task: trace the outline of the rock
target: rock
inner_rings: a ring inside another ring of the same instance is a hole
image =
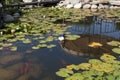
[[[109,3],[111,5],[113,5],[120,6],[120,0],[110,0]]]
[[[110,9],[119,9],[120,7],[116,6],[110,6]]]
[[[68,8],[73,8],[73,4],[69,4],[65,7]]]
[[[80,2],[80,0],[65,0],[72,4],[76,4]]]
[[[4,16],[4,21],[6,22],[10,22],[14,21],[14,17],[8,14]]]
[[[22,59],[23,57],[23,55],[19,54],[14,55],[10,54],[11,55],[4,55],[0,57],[0,64],[6,65],[12,62],[15,62]]]
[[[89,9],[91,6],[90,4],[87,4],[83,5],[83,8]]]
[[[109,6],[108,5],[104,5],[105,10],[106,9],[109,9]]]
[[[74,5],[75,6],[73,7],[78,9],[82,7],[82,3],[78,3]]]
[[[103,4],[99,4],[98,9],[104,9],[104,5]]]
[[[18,20],[20,18],[20,14],[18,13],[14,13],[13,16],[15,20]]]
[[[92,5],[91,6],[92,9],[96,9],[98,6],[94,4]]]
[[[24,3],[28,3],[33,1],[32,0],[23,0]]]
[[[13,17],[18,17],[19,19],[20,15],[19,13],[15,13],[14,12]]]
[[[19,75],[17,71],[10,70],[6,69],[0,69],[0,80],[14,80],[17,76],[18,78],[18,74]]]
[[[60,1],[58,5],[58,6],[62,7],[60,6],[64,6],[70,3],[66,1]]]
[[[2,5],[0,2],[0,7],[1,9]]]
[[[91,12],[97,12],[97,9],[91,9]]]

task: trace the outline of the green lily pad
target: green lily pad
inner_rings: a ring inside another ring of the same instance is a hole
[[[110,41],[112,42],[107,42],[107,44],[112,46],[116,46],[120,45],[120,42],[118,41]]]
[[[68,35],[67,34],[66,39],[71,40],[75,40],[81,37],[78,35]]]
[[[64,68],[60,69],[57,73],[56,71],[56,75],[63,77],[66,77],[71,76],[69,75],[75,73],[71,70]]]
[[[101,64],[103,62],[97,59],[91,59],[90,58],[89,63],[94,64]]]
[[[57,45],[52,44],[51,45],[47,45],[47,48],[52,48],[56,46]]]
[[[65,80],[84,80],[84,78],[80,73],[76,73],[71,76],[66,78]]]
[[[33,46],[32,49],[39,49],[41,47],[37,46]]]
[[[12,46],[10,50],[13,51],[17,51],[17,47],[16,46]]]
[[[0,50],[3,50],[3,47],[0,47]]]
[[[106,62],[110,62],[116,59],[117,58],[113,56],[108,54],[104,54],[99,58],[102,60]]]
[[[31,43],[31,40],[29,39],[25,39],[24,38],[23,43],[28,44],[26,43]]]
[[[45,41],[47,42],[50,42],[54,40],[54,37],[50,36],[48,38],[47,37]]]
[[[3,43],[2,46],[5,47],[12,46],[12,43]]]
[[[118,54],[120,54],[120,48],[113,48],[112,51]]]
[[[89,70],[91,66],[91,64],[89,63],[81,63],[80,65],[79,63],[79,68],[83,70]]]

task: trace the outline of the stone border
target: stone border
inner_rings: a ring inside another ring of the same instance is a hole
[[[116,3],[114,0],[114,5],[112,0],[112,2],[108,1],[110,2],[101,2],[95,1],[97,2],[93,1],[95,2],[90,2],[84,3],[86,2],[81,2],[75,3],[67,2],[67,0],[65,1],[60,1],[57,6],[58,7],[72,8],[81,9],[81,8],[86,9],[120,9],[120,1],[116,1]],[[118,3],[118,4],[117,5],[117,3]]]

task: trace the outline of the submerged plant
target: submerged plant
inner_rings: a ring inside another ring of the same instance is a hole
[[[120,78],[120,77],[119,73],[120,74],[119,70],[120,72],[120,61],[116,60],[117,59],[113,56],[106,53],[100,57],[100,60],[96,59],[91,59],[87,62],[89,63],[82,63],[78,65],[74,65],[74,64],[66,66],[66,68],[63,68],[56,72],[56,76],[57,75],[61,77],[65,78],[65,80],[116,80]]]

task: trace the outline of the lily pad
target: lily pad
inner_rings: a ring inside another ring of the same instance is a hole
[[[120,45],[120,42],[118,41],[110,41],[112,42],[108,42],[107,44],[112,46],[116,46]]]
[[[75,40],[81,37],[78,35],[66,35],[66,39],[71,40]]]
[[[120,54],[120,48],[113,48],[112,51],[118,54]]]
[[[64,68],[63,68],[61,69],[57,72],[56,73],[57,75],[62,77],[66,77],[71,76],[69,75],[75,73],[71,70]]]
[[[24,38],[23,43],[28,44],[26,43],[31,43],[31,40],[29,39],[25,39]]]
[[[52,48],[56,46],[57,45],[52,44],[51,45],[47,45],[47,48]]]
[[[84,78],[80,73],[76,73],[71,76],[65,79],[66,80],[84,80],[85,76]]]
[[[12,46],[10,50],[13,51],[17,51],[17,47],[16,46]]]
[[[33,46],[32,49],[39,49],[41,47],[37,46]]]

